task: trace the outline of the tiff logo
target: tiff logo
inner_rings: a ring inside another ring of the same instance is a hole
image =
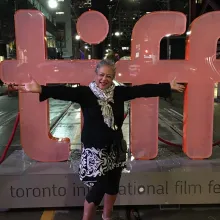
[[[187,41],[186,60],[159,60],[160,39],[169,34],[184,34],[186,27],[186,17],[182,13],[174,12],[156,12],[144,16],[137,22],[133,30],[131,41],[132,45],[131,60],[119,61],[117,65],[117,77],[119,81],[135,84],[170,82],[175,76],[178,82],[188,83],[184,103],[183,151],[191,158],[209,158],[212,153],[212,145],[214,98],[213,90],[215,82],[220,82],[219,68],[220,64],[216,57],[216,49],[217,41],[220,36],[219,24],[220,20],[220,12],[212,12],[204,15],[195,20],[191,26],[191,34]],[[15,18],[17,54],[17,60],[1,62],[0,71],[2,80],[7,83],[24,83],[29,81],[27,74],[31,74],[38,83],[45,85],[49,83],[78,83],[86,85],[93,80],[95,67],[98,61],[96,60],[74,61],[46,60],[45,49],[45,19],[41,11],[23,10],[16,13]],[[19,101],[21,121],[21,141],[24,151],[30,157],[38,161],[62,161],[68,159],[69,151],[69,140],[53,138],[49,131],[48,120],[48,102],[39,103],[38,94],[28,94],[20,93]],[[157,157],[158,147],[158,98],[151,98],[147,99],[139,99],[132,101],[131,141],[133,154],[136,159],[151,159]],[[100,31],[99,24],[91,27],[93,33]],[[85,12],[94,13],[88,22],[97,21],[95,12]]]

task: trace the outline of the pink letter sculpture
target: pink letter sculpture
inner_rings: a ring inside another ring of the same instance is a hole
[[[17,54],[17,61],[4,61],[1,65],[0,71],[2,80],[7,83],[13,83],[20,84],[30,81],[28,75],[29,74],[39,83],[43,85],[54,83],[74,83],[87,84],[94,79],[94,71],[97,61],[91,60],[82,61],[78,60],[74,61],[46,60],[45,45],[45,18],[41,12],[34,10],[24,10],[16,12],[15,18]],[[67,160],[69,156],[69,138],[59,139],[52,137],[49,130],[48,102],[39,103],[39,94],[34,94],[20,93],[19,101],[20,113],[21,139],[22,146],[25,152],[29,157],[38,161],[50,162]],[[107,36],[108,31],[108,23],[105,17],[99,12],[91,11],[93,12],[88,12],[87,21],[92,29],[93,33],[90,38],[87,38],[87,42],[97,43],[93,40],[96,39],[98,43]],[[87,31],[84,27],[78,26],[82,35]],[[101,34],[99,31],[99,26],[107,30]],[[99,24],[95,27],[94,21]]]
[[[217,40],[220,36],[220,31],[218,27],[220,19],[220,12],[214,12],[206,14],[194,21],[187,44],[187,60],[159,60],[160,39],[169,34],[181,34],[185,32],[186,17],[182,14],[175,12],[156,12],[144,16],[138,21],[134,28],[131,41],[132,47],[131,60],[117,62],[117,79],[122,82],[130,82],[134,84],[169,82],[176,77],[177,81],[188,83],[187,89],[185,93],[184,114],[184,152],[191,158],[199,159],[211,157],[212,151],[212,143],[214,95],[213,91],[215,82],[220,82],[219,70],[220,64],[216,59],[216,50]],[[87,84],[94,78],[94,70],[97,60],[85,61],[64,61],[56,60],[52,61],[46,60],[45,49],[45,18],[39,11],[18,11],[15,16],[17,53],[17,61],[4,61],[0,67],[1,79],[7,83],[24,83],[29,81],[27,74],[31,74],[36,81],[44,85],[52,83],[74,83]],[[40,161],[62,161],[68,159],[69,151],[69,139],[54,139],[49,132],[48,119],[48,102],[39,103],[39,95],[33,94],[20,93],[21,135],[21,141],[24,151],[33,159]],[[151,159],[157,157],[158,145],[158,98],[142,99],[134,100],[132,106],[132,120],[131,124],[132,134],[131,140],[133,156],[137,159]],[[97,44],[104,40],[108,32],[108,24],[106,18],[98,12],[90,11],[81,16],[77,25],[77,30],[83,40],[91,44]]]
[[[208,13],[198,18],[192,23],[190,33],[187,44],[187,49],[186,60],[159,60],[160,40],[167,35],[184,33],[186,21],[185,15],[175,12],[155,12],[142,17],[136,24],[133,30],[131,45],[132,45],[131,57],[131,61],[120,61],[116,69],[120,73],[118,77],[121,81],[134,83],[132,85],[148,82],[156,83],[163,82],[169,82],[176,77],[177,82],[188,83],[185,95],[184,108],[183,149],[187,156],[193,159],[201,159],[210,157],[212,153],[213,127],[214,93],[214,83],[220,82],[220,63],[216,58],[217,41],[220,37],[220,31],[217,27],[220,20],[220,12],[214,12]],[[142,99],[133,101],[132,110],[132,130],[131,135],[132,153],[136,159],[151,159],[157,157],[158,147],[158,98],[151,98],[146,100]]]

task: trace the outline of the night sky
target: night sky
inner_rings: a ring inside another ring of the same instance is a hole
[[[108,11],[107,4],[109,1],[110,0],[92,0],[92,9],[95,10],[102,12],[106,17],[108,15]]]
[[[140,6],[141,10],[146,11],[154,11],[161,10],[161,7],[159,3],[158,4],[156,0],[140,0]],[[102,12],[107,14],[108,11],[107,6],[108,2],[109,4],[109,0],[92,0],[92,9],[101,11]],[[170,2],[173,4],[175,4],[175,7],[179,8],[183,8],[185,3],[188,0],[174,0],[176,1],[171,0]],[[120,4],[122,4],[124,8],[127,8],[132,7],[132,0],[119,0]]]

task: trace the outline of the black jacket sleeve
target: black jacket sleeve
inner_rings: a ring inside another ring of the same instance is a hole
[[[124,100],[122,101],[126,101],[138,98],[149,97],[169,97],[171,94],[171,88],[169,83],[164,83],[162,84],[146,84],[128,87],[124,87],[120,86],[120,97]]]
[[[41,102],[49,98],[52,98],[66,101],[70,101],[75,102],[80,104],[83,97],[83,89],[81,86],[72,88],[73,87],[59,86],[42,86],[42,91],[39,98],[40,102]]]

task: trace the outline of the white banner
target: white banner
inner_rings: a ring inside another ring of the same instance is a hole
[[[203,172],[181,172],[135,173],[124,173],[121,180],[119,196],[116,205],[126,205],[181,204],[203,204],[220,203],[220,176],[215,173],[207,172],[203,169]],[[88,188],[83,186],[79,179],[77,174],[63,175],[53,175],[31,174],[33,175],[9,176],[0,176],[0,198],[5,198],[0,200],[0,208],[22,208],[45,207],[56,207],[79,206],[83,206],[84,199],[88,191]]]

